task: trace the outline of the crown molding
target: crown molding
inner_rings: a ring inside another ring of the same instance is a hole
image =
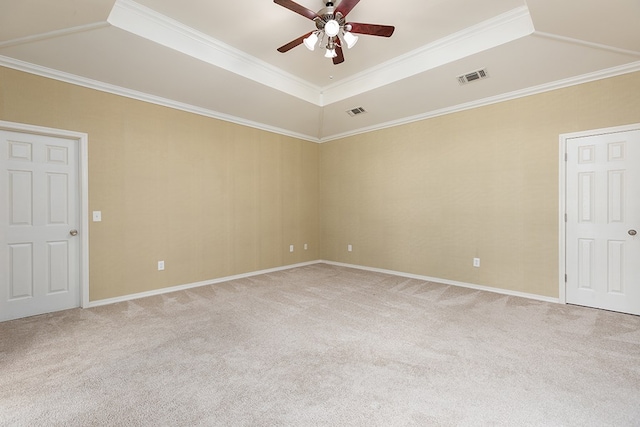
[[[107,20],[113,26],[205,62],[319,106],[321,88],[312,84],[307,81],[247,54],[235,48],[131,0],[117,0]]]
[[[261,123],[240,118],[215,111],[157,96],[86,78],[26,62],[0,55],[0,66],[52,79],[95,90],[167,107],[249,127],[316,143],[320,141],[317,137],[290,131],[286,129],[271,126]]]
[[[461,104],[408,117],[321,138],[314,136],[302,134],[225,114],[211,110],[132,90],[29,63],[12,58],[0,55],[0,65],[12,69],[104,92],[171,108],[278,134],[317,143],[322,143],[428,119],[533,95],[621,75],[640,71],[640,61],[587,74],[516,91],[467,103]]]
[[[640,60],[632,63],[557,81],[528,88],[478,100],[420,114],[380,124],[326,137],[320,139],[320,143],[328,142],[370,132],[411,123],[454,113],[520,98],[560,89],[626,74],[640,71]]]

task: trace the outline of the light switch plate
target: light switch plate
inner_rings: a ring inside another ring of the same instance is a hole
[[[101,211],[93,211],[93,222],[100,222],[101,220]]]

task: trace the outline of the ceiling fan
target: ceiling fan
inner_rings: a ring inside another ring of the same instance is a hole
[[[278,48],[279,52],[284,53],[297,46],[304,43],[309,50],[314,50],[317,45],[324,45],[326,49],[325,58],[331,58],[336,65],[345,61],[342,49],[343,44],[349,49],[355,45],[359,38],[352,33],[388,37],[393,34],[395,27],[386,25],[346,22],[346,16],[357,4],[361,0],[341,0],[337,7],[330,0],[326,3],[324,8],[316,13],[309,9],[290,0],[275,0],[273,2],[316,22],[316,30],[307,33]]]

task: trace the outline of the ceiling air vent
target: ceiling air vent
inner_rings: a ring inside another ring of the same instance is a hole
[[[462,85],[479,80],[484,79],[489,77],[488,73],[486,69],[479,70],[464,74],[457,77],[459,84]]]
[[[351,117],[361,114],[366,113],[366,110],[362,107],[357,107],[346,111]]]

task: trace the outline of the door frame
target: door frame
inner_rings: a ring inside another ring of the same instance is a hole
[[[45,127],[5,121],[0,121],[0,130],[41,135],[77,141],[78,147],[78,182],[79,214],[80,222],[79,226],[80,242],[79,279],[78,283],[80,299],[80,308],[86,308],[89,304],[89,232],[88,179],[88,134],[79,132]]]
[[[566,256],[566,223],[565,219],[566,209],[566,198],[567,192],[566,181],[567,157],[566,159],[567,147],[567,143],[568,139],[601,135],[606,134],[640,130],[640,123],[589,130],[563,134],[559,134],[559,212],[558,216],[559,232],[559,275],[558,279],[559,285],[559,302],[566,305],[566,283],[565,278],[567,273]]]

